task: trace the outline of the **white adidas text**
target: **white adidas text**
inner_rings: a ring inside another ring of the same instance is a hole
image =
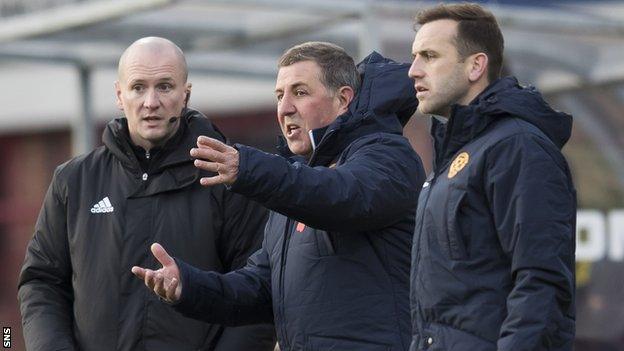
[[[95,214],[96,213],[110,213],[114,211],[114,208],[111,203],[108,197],[106,197],[100,201],[91,208],[90,212]]]

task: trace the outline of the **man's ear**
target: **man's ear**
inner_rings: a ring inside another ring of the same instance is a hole
[[[187,83],[186,85],[185,100],[184,107],[186,108],[188,105],[190,99],[191,93],[192,84],[191,83]]]
[[[123,110],[123,103],[121,97],[122,92],[121,92],[119,80],[114,82],[114,87],[116,95],[116,103],[117,107],[121,110]]]
[[[337,94],[338,99],[340,106],[339,106],[341,113],[347,112],[349,104],[353,101],[353,100],[355,93],[353,89],[349,86],[342,86],[342,87],[338,89]]]
[[[471,55],[467,58],[468,68],[468,78],[471,83],[474,83],[478,81],[483,78],[487,79],[487,75],[489,59],[485,53],[478,53]]]

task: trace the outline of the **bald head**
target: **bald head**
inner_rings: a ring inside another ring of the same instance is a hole
[[[156,146],[163,145],[178,129],[180,118],[170,118],[182,116],[189,100],[191,89],[191,83],[187,81],[187,65],[183,54],[179,47],[167,39],[155,37],[147,37],[136,41],[125,50],[120,59],[118,69],[118,79],[115,83],[115,89],[118,107],[123,110],[127,120],[128,130],[133,143],[148,150]]]
[[[118,76],[119,80],[123,80],[128,66],[139,63],[147,57],[159,57],[171,61],[179,71],[184,83],[188,78],[188,70],[186,60],[182,51],[178,46],[171,41],[167,39],[159,37],[144,37],[131,44],[123,53],[120,58],[118,66]]]

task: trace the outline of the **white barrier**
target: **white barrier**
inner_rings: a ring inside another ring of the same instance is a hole
[[[593,262],[606,259],[612,261],[624,262],[624,209],[616,209],[606,213],[596,210],[578,210],[577,215],[576,242],[576,260]]]

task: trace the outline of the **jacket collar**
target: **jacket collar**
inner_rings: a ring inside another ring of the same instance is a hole
[[[225,140],[223,136],[204,115],[197,111],[187,108],[183,112],[180,122],[180,126],[174,135],[154,154],[152,162],[150,166],[150,173],[157,173],[166,168],[181,164],[188,163],[193,161],[189,153],[190,148],[195,147],[198,135],[206,135]],[[134,154],[131,140],[129,136],[127,121],[125,117],[115,119],[108,124],[103,133],[102,139],[106,148],[127,167],[137,171],[141,171],[138,160]]]
[[[475,138],[496,121],[502,118],[511,117],[522,119],[536,126],[556,145],[560,148],[567,142],[571,134],[572,116],[552,109],[534,87],[521,87],[515,77],[506,77],[494,81],[467,106],[453,105],[448,123],[444,123],[432,117],[431,134],[434,140],[434,170],[444,166],[457,151],[467,143]]]

